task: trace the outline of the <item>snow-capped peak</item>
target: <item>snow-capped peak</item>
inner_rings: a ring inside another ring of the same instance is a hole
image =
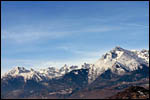
[[[69,66],[67,66],[66,64],[62,67],[61,67],[59,71],[60,71],[60,73],[64,74],[68,72],[69,70]]]
[[[5,74],[5,75],[9,75],[14,76],[22,73],[26,73],[30,71],[28,70],[23,67],[18,67],[18,66],[12,69],[12,70]]]
[[[58,69],[54,67],[50,67],[43,69],[35,70],[31,68],[32,69],[28,70],[23,67],[16,67],[11,70],[3,76],[2,75],[2,79],[4,77],[10,76],[15,77],[21,76],[23,77],[25,82],[27,81],[25,80],[32,79],[33,79],[37,81],[42,81],[44,79],[48,79],[57,78],[64,75],[65,74],[73,70],[78,69],[78,66],[69,66],[65,64],[62,68]]]
[[[123,51],[126,50],[120,47],[120,46],[116,46],[113,50],[118,51]]]
[[[32,79],[32,78],[36,80],[37,81],[41,80],[41,77],[37,74],[39,73],[33,70],[34,69],[28,70],[23,67],[16,67],[14,68],[7,73],[5,74],[3,74],[5,75],[1,78],[9,76],[15,77],[22,76],[22,78],[23,76],[25,83],[27,79]]]
[[[41,69],[40,68],[39,73],[47,79],[50,79],[61,76],[60,72],[58,71],[60,70],[54,67],[49,67],[45,69]]]
[[[67,73],[73,70],[80,69],[78,68],[80,67],[76,66],[71,65],[73,66],[69,66],[65,64],[63,67],[61,67],[59,71],[62,75]]]
[[[149,65],[149,50],[142,49],[141,51],[133,50],[131,51],[134,52],[139,58],[144,59]]]
[[[120,47],[115,47],[115,48],[111,50],[102,56],[97,62],[90,66],[89,73],[89,83],[91,83],[93,81],[100,75],[107,70],[110,69],[113,71],[115,70],[116,73],[116,69],[118,74],[122,74],[126,72],[127,71],[133,71],[139,69],[137,68],[141,68],[141,64],[145,64],[145,65],[149,66],[149,63],[146,61],[149,61],[149,58],[147,58],[147,56],[150,57],[149,56],[148,52],[146,50],[140,51],[136,51],[136,53],[132,51],[124,49]],[[119,68],[114,66],[117,66],[115,65],[120,66]],[[142,53],[140,52],[144,52],[144,54]],[[145,57],[144,55],[145,53]]]

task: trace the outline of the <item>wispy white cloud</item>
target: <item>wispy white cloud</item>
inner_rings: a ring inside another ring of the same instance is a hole
[[[121,25],[125,25],[131,27],[146,28],[149,28],[149,26],[147,25],[134,23],[120,23]]]
[[[97,32],[105,32],[117,30],[123,29],[125,28],[118,25],[109,25],[110,21],[115,21],[116,23],[118,19],[122,20],[122,16],[124,15],[120,14],[119,15],[115,15],[110,17],[104,17],[102,16],[94,18],[92,17],[78,19],[72,19],[63,17],[63,18],[55,20],[50,20],[50,23],[46,22],[41,22],[40,24],[36,25],[24,25],[14,26],[10,28],[7,28],[7,30],[2,29],[2,39],[13,42],[20,43],[33,42],[33,41],[49,39],[57,39],[65,37],[70,36],[77,34],[80,34],[90,32],[92,33]],[[131,17],[126,16],[124,19],[128,19],[133,16],[129,16]],[[87,25],[86,24],[85,26],[86,22],[90,22]]]
[[[50,24],[46,24],[45,27],[44,27],[40,25],[35,25],[37,26],[31,25],[16,26],[13,28],[5,30],[3,28],[2,33],[2,39],[5,40],[18,43],[22,43],[31,42],[39,40],[52,39],[58,39],[63,38],[65,37],[74,35],[79,34],[90,32],[92,33],[97,32],[106,32],[116,30],[122,29],[124,27],[107,25],[104,26],[100,25],[93,25],[86,26],[82,24],[81,25],[78,23],[66,23],[64,22],[66,21],[58,23],[58,22]],[[74,27],[79,24],[80,25],[76,28]],[[78,27],[81,26],[83,27]]]
[[[69,32],[58,32],[60,31],[56,32],[58,31],[44,32],[39,32],[41,31],[37,32],[39,31],[35,32],[37,31],[32,32],[34,31],[26,32],[21,32],[23,33],[17,32],[12,32],[14,31],[10,32],[9,31],[5,32],[2,32],[2,39],[7,39],[9,41],[15,41],[17,43],[22,43],[29,42],[41,39],[47,39],[45,38],[52,39],[63,37],[67,35],[68,35]]]
[[[104,48],[103,50],[96,50],[98,51],[94,50],[80,50],[80,48],[78,47],[72,46],[74,45],[68,44],[70,45],[65,45],[57,47],[58,49],[68,51],[66,52],[70,52],[76,55],[80,58],[80,57],[83,58],[81,57],[88,58],[99,58],[104,52],[105,54],[105,52]]]

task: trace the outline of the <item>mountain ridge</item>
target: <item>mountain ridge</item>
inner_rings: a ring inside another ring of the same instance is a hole
[[[104,54],[101,58],[97,60],[97,62],[92,64],[84,63],[83,65],[79,66],[69,66],[65,65],[59,69],[58,69],[54,67],[49,67],[44,69],[36,70],[32,69],[28,70],[23,67],[16,67],[14,68],[10,71],[5,74],[1,79],[1,84],[2,98],[12,98],[10,97],[17,98],[55,98],[59,99],[66,98],[81,98],[79,99],[88,98],[92,98],[95,94],[92,93],[96,93],[96,98],[106,98],[107,96],[111,96],[119,91],[120,91],[132,85],[139,85],[141,86],[149,84],[149,50],[144,50],[138,51],[134,50],[127,50],[120,47],[117,47],[113,49]],[[102,93],[103,95],[104,96],[99,97],[97,93]],[[104,93],[105,90],[110,93],[108,95]]]
[[[89,69],[89,83],[93,82],[98,76],[108,69],[110,69],[113,71],[114,71],[119,74],[122,74],[128,71],[132,71],[138,69],[140,66],[140,64],[147,64],[145,65],[149,66],[149,50],[146,50],[144,49],[140,51],[134,50],[127,50],[122,48],[118,46],[117,46],[111,50],[103,55],[102,56],[96,63],[92,64],[88,64],[84,63],[84,65],[78,66],[67,66],[66,64],[62,67],[59,69],[58,69],[54,67],[49,67],[44,69],[36,70],[32,69],[28,70],[23,67],[16,67],[11,70],[3,75],[2,78],[5,77],[9,76],[7,75],[16,76],[22,76],[26,79],[30,79],[34,76],[36,77],[37,81],[41,81],[43,76],[44,77],[47,79],[50,79],[60,77],[69,72],[76,69],[80,69],[82,68]],[[125,60],[129,63],[124,63],[125,61]],[[133,61],[130,61],[131,60]]]

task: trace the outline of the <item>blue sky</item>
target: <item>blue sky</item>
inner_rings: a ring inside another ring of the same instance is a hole
[[[116,46],[120,46],[127,49],[136,49],[140,50],[149,48],[149,3],[145,1],[138,1],[130,2],[126,1],[122,2],[116,1],[110,2],[94,1],[85,2],[78,1],[62,2],[58,1],[52,2],[53,1],[48,2],[38,1],[40,2],[22,1],[20,2],[2,1],[1,14],[1,30],[2,28],[1,35],[2,46],[1,53],[1,68],[3,73],[9,70],[15,66],[23,66],[27,68],[42,68],[52,66],[60,68],[65,64],[72,65],[78,65],[82,64],[86,62],[92,63],[99,59],[102,54],[108,51]]]

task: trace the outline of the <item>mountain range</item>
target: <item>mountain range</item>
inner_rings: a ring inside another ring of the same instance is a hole
[[[29,70],[23,67],[16,67],[11,70],[3,75],[1,78],[1,98],[7,99],[12,98],[16,99],[17,98],[46,98],[53,99],[72,98],[87,99],[91,98],[100,99],[111,97],[131,86],[135,85],[136,86],[140,86],[148,89],[149,87],[149,50],[144,49],[140,51],[136,50],[128,50],[117,46],[103,55],[102,56],[102,57],[92,64],[84,63],[83,65],[79,66],[69,66],[65,65],[59,69],[58,69],[54,67],[49,67],[45,69],[36,70],[32,69]]]

